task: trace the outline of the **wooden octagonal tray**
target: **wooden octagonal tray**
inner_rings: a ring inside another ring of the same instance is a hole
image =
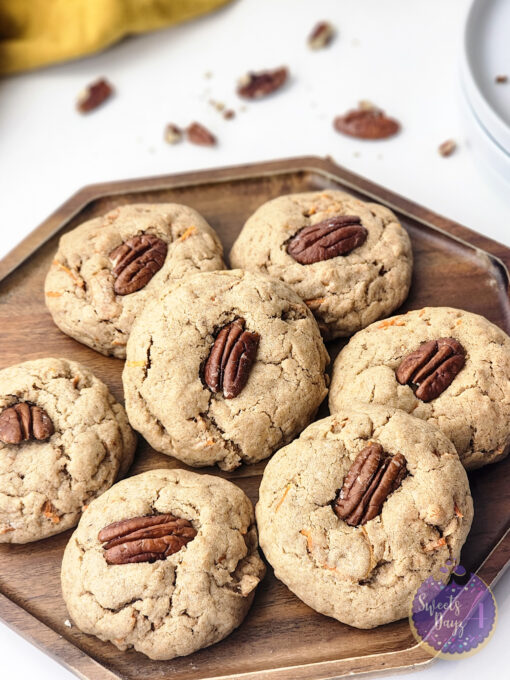
[[[415,268],[410,296],[401,311],[429,305],[448,305],[480,313],[510,333],[509,277],[510,249],[420,207],[336,166],[331,160],[309,157],[231,168],[90,186],[75,195],[0,262],[0,325],[2,336],[0,367],[37,357],[60,356],[83,362],[108,384],[117,398],[122,400],[121,361],[103,356],[65,336],[54,325],[44,305],[43,281],[61,234],[86,220],[127,202],[178,202],[190,205],[202,213],[219,234],[227,254],[246,218],[262,203],[281,194],[329,188],[344,188],[362,199],[380,201],[394,210],[411,236],[415,257]],[[0,618],[79,676],[88,679],[142,678],[152,680],[171,677],[175,680],[220,679],[315,680],[422,665],[432,660],[413,638],[407,619],[368,631],[354,629],[312,611],[272,576],[271,568],[257,592],[253,607],[243,624],[227,640],[192,655],[167,662],[155,662],[134,651],[124,652],[64,624],[68,617],[59,586],[60,560],[70,532],[35,543],[21,546],[0,545]],[[506,479],[510,473],[510,458],[469,474],[475,506],[475,521],[462,555],[463,566],[475,570],[489,584],[494,584],[510,559],[510,493]],[[206,468],[198,471],[220,474],[236,482],[255,503],[264,463],[226,473]],[[185,467],[173,459],[155,452],[141,438],[131,474],[158,467]],[[341,346],[341,341],[327,345],[333,359]]]

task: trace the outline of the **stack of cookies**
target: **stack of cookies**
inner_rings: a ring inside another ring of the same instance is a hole
[[[70,360],[47,358],[0,370],[0,542],[32,542],[78,525],[66,548],[62,568],[62,591],[71,616],[81,631],[160,660],[186,655],[223,639],[244,620],[265,571],[258,543],[277,577],[311,608],[352,626],[370,628],[406,617],[415,589],[458,559],[472,522],[473,506],[466,471],[506,457],[510,447],[510,337],[484,318],[458,309],[430,307],[389,318],[408,296],[412,274],[412,249],[407,233],[391,210],[335,190],[283,196],[262,205],[246,222],[230,252],[231,270],[225,269],[222,246],[215,232],[193,208],[175,204],[124,205],[63,235],[45,283],[47,306],[60,330],[97,351],[123,360],[124,409],[89,369]],[[154,449],[192,467],[217,466],[225,472],[272,458],[264,468],[256,511],[241,489],[216,474],[201,474],[184,469],[155,469],[123,480],[134,456],[136,429]],[[338,354],[329,379],[327,341],[354,336]],[[329,391],[329,416],[312,422]]]

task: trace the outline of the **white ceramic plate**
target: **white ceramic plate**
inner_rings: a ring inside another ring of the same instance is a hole
[[[467,17],[465,29],[461,68],[461,74],[464,90],[469,103],[478,121],[500,147],[510,154],[510,0],[474,0]],[[504,84],[497,84],[494,79],[499,75],[508,75],[508,82]]]
[[[490,172],[492,177],[498,181],[502,190],[507,192],[510,187],[510,155],[500,146],[496,142],[482,125],[476,116],[468,100],[467,94],[461,83],[459,87],[460,93],[459,97],[463,121],[467,134],[469,142],[476,156]]]

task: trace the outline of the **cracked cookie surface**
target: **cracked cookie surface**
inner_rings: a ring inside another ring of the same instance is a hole
[[[45,295],[46,303],[55,323],[64,333],[106,355],[124,358],[127,340],[134,320],[149,300],[161,290],[191,273],[224,269],[222,246],[216,234],[199,213],[187,206],[176,204],[132,204],[118,207],[99,217],[84,223],[60,238],[59,248],[45,280]],[[163,265],[141,290],[125,295],[118,295],[115,291],[114,263],[109,255],[122,244],[140,234],[152,235],[164,241],[168,247]]]
[[[276,454],[265,468],[256,513],[261,548],[279,578],[303,601],[317,611],[359,628],[370,628],[406,617],[416,588],[430,575],[441,578],[440,569],[447,559],[458,559],[471,525],[473,508],[467,477],[452,444],[439,430],[401,411],[380,406],[362,406],[346,410],[312,424],[296,440]],[[379,443],[387,454],[402,454],[406,458],[407,474],[400,486],[388,496],[377,516],[360,526],[350,526],[334,513],[332,505],[357,455],[371,443]]]
[[[113,643],[121,650],[133,647],[153,659],[162,660],[186,655],[222,640],[242,622],[252,602],[257,585],[264,575],[265,567],[258,553],[253,506],[242,490],[224,479],[177,469],[150,471],[120,482],[89,506],[66,548],[62,566],[62,590],[70,615],[81,630]],[[189,520],[198,533],[187,545],[165,559],[153,562],[108,565],[98,534],[107,524],[131,517],[166,513]]]
[[[334,363],[329,402],[332,413],[356,402],[383,404],[402,409],[436,426],[443,431],[454,444],[462,462],[468,470],[505,458],[510,448],[510,338],[500,329],[481,316],[453,308],[426,307],[376,323],[355,335],[340,353]],[[460,342],[466,353],[465,364],[447,388],[437,397],[426,403],[418,398],[410,385],[398,383],[395,371],[406,355],[424,343],[441,337],[452,338]]]
[[[46,441],[24,441],[18,444],[0,444],[0,542],[15,543],[26,543],[59,533],[76,525],[84,506],[111,486],[117,478],[124,475],[131,464],[136,444],[136,438],[128,422],[124,408],[115,400],[104,383],[94,376],[90,370],[75,362],[62,359],[49,358],[25,362],[0,370],[0,412],[22,401],[43,408],[53,423],[54,431]]]
[[[192,275],[169,291],[165,291],[146,308],[135,324],[128,345],[123,377],[127,412],[132,426],[141,433],[156,450],[171,455],[193,466],[217,465],[226,470],[234,469],[242,463],[254,463],[267,457],[294,437],[311,421],[327,392],[324,372],[329,359],[316,323],[308,308],[288,285],[261,275],[236,270]],[[239,317],[245,320],[245,330],[261,336],[246,384],[236,398],[225,398],[222,393],[214,394],[204,382],[204,367],[219,330]]]
[[[389,314],[402,304],[409,291],[412,268],[412,253],[409,237],[392,212],[383,206],[375,203],[365,203],[342,191],[329,190],[283,196],[263,204],[246,222],[230,253],[231,265],[251,271],[258,271],[287,282],[310,307],[326,340],[348,336],[376,320]],[[301,265],[287,252],[288,241],[304,228],[332,217],[345,215],[360,216],[362,226],[368,231],[366,241],[347,254],[311,264]]]

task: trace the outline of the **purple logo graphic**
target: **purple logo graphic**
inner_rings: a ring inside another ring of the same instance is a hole
[[[467,574],[465,568],[449,560],[441,571],[449,576],[452,566],[455,566],[450,578],[445,582],[430,577],[418,588],[413,599],[409,618],[412,631],[419,643],[427,649],[431,655],[454,659],[462,655],[473,654],[480,650],[489,639],[494,629],[497,617],[496,604],[491,591],[479,577],[472,573]]]

